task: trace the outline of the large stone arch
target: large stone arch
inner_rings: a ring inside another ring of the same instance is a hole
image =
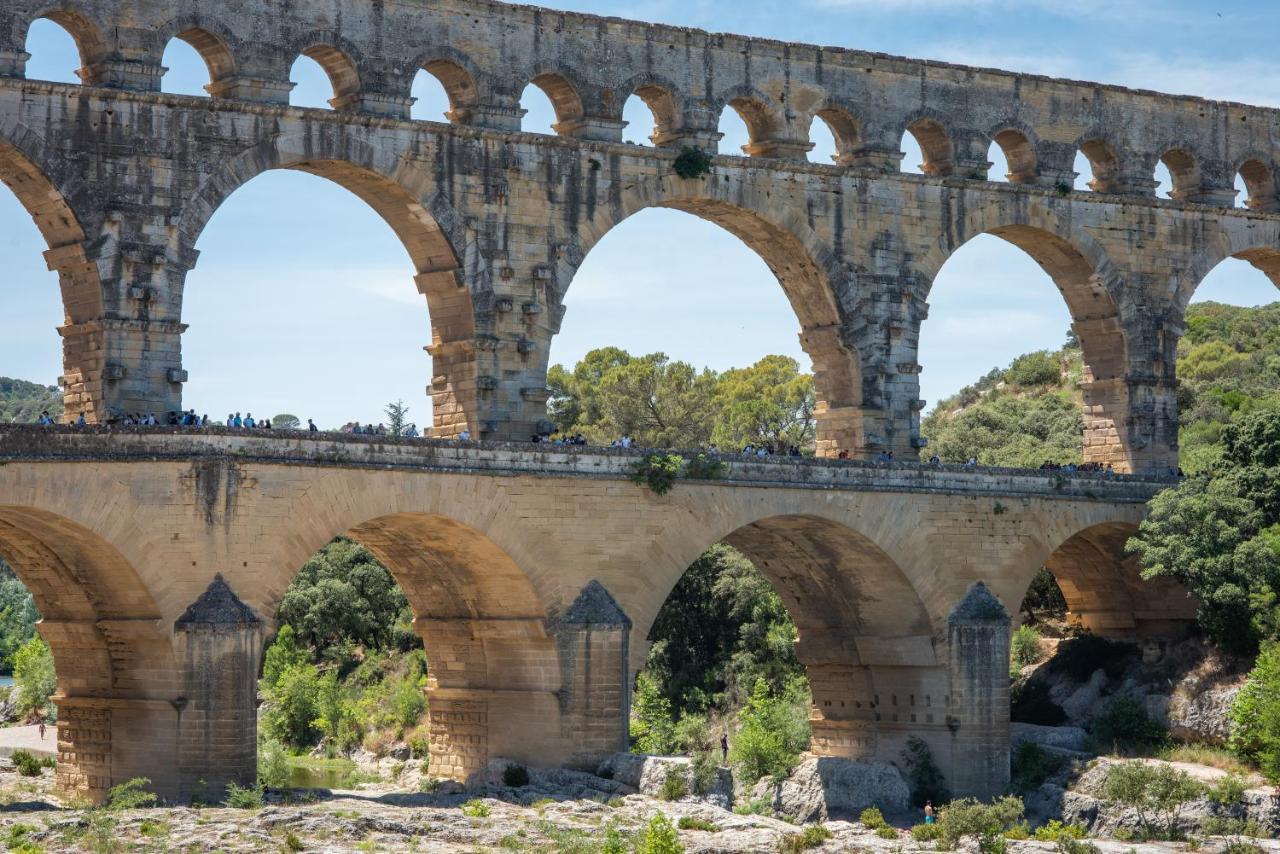
[[[166,625],[145,581],[111,542],[82,522],[48,510],[24,504],[2,503],[22,494],[20,490],[0,497],[0,554],[30,591],[43,618],[36,627],[52,651],[58,681],[54,701],[58,709],[58,781],[63,788],[100,800],[112,786],[146,774],[165,792],[178,788],[180,769],[168,763],[155,764],[155,753],[171,754],[183,736],[181,722],[169,700],[183,694],[181,674],[175,660],[171,627]]]
[[[98,421],[105,410],[101,356],[105,294],[98,266],[89,255],[88,237],[98,229],[99,210],[89,186],[69,163],[51,155],[43,139],[22,124],[0,119],[0,178],[27,211],[50,249],[43,254],[50,270],[58,273],[65,322],[56,330],[63,340],[63,363],[62,378],[65,418],[72,419],[83,413],[92,421]]]
[[[337,535],[361,543],[391,572],[409,601],[428,662],[428,696],[432,775],[464,780],[498,756],[537,766],[589,765],[625,746],[622,707],[603,721],[583,707],[600,702],[599,685],[582,684],[607,679],[618,685],[625,647],[612,650],[612,658],[582,654],[581,644],[600,640],[580,637],[577,628],[567,626],[570,604],[580,591],[564,591],[565,600],[549,598],[560,594],[553,572],[536,573],[532,539],[503,509],[505,501],[459,500],[459,485],[414,478],[399,490],[381,490],[372,477],[364,488],[339,475],[325,477],[298,500],[292,515],[300,524],[276,543],[269,565],[281,568],[268,580],[245,579],[246,600],[272,624],[282,592],[307,559]]]
[[[1084,460],[1113,465],[1117,470],[1128,471],[1135,467],[1133,441],[1130,429],[1130,392],[1126,380],[1130,373],[1130,351],[1127,328],[1134,320],[1132,299],[1126,299],[1125,285],[1104,248],[1083,230],[1059,219],[1047,205],[1010,197],[1009,201],[967,210],[965,206],[946,225],[944,232],[919,262],[923,300],[944,265],[962,247],[980,234],[991,234],[1015,246],[1036,261],[1057,287],[1072,317],[1072,327],[1081,345],[1084,367]]]
[[[812,752],[821,755],[893,761],[900,757],[908,727],[928,740],[945,765],[950,746],[945,728],[949,688],[944,646],[927,605],[905,568],[867,532],[879,527],[874,517],[819,510],[804,501],[773,515],[751,502],[699,522],[698,529],[655,545],[652,566],[659,570],[642,596],[632,598],[637,670],[645,649],[638,641],[646,639],[660,608],[684,572],[712,542],[726,542],[751,560],[778,593],[798,629],[797,656],[805,667],[812,691]]]
[[[714,175],[704,181],[657,178],[631,184],[608,204],[598,206],[592,216],[579,222],[576,265],[560,267],[552,334],[558,334],[563,313],[562,300],[582,259],[608,234],[638,212],[655,207],[684,211],[726,229],[762,258],[778,280],[800,323],[800,344],[811,359],[818,400],[818,454],[834,457],[841,449],[855,451],[864,447],[863,402],[863,371],[857,353],[847,343],[844,330],[851,319],[846,310],[856,299],[848,292],[849,276],[837,254],[811,227],[802,209],[796,209],[745,182],[731,182]]]
[[[426,169],[420,168],[397,152],[374,146],[348,134],[316,133],[272,136],[261,141],[229,160],[197,187],[176,226],[182,246],[191,252],[215,211],[238,189],[269,170],[290,169],[326,178],[353,193],[378,213],[397,235],[414,265],[416,289],[425,297],[430,317],[431,343],[427,349],[433,360],[432,382],[427,391],[433,399],[434,436],[455,435],[468,427],[478,435],[475,317],[471,292],[466,287],[460,271],[466,258],[475,264],[474,252],[468,257],[467,248],[472,242],[462,220]],[[175,314],[180,314],[182,295],[180,286],[172,295]]]
[[[1219,226],[1204,229],[1197,243],[1198,251],[1191,254],[1186,265],[1179,270],[1179,275],[1170,278],[1168,289],[1164,295],[1168,301],[1171,319],[1179,326],[1197,289],[1214,269],[1229,258],[1247,261],[1280,287],[1280,223],[1269,217],[1254,216],[1240,212],[1224,219]]]

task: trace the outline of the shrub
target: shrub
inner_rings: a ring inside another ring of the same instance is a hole
[[[267,788],[278,789],[285,788],[288,784],[290,775],[286,751],[279,741],[272,739],[265,739],[258,749],[258,784]]]
[[[657,679],[646,670],[641,672],[637,678],[632,704],[632,715],[630,723],[630,735],[633,752],[654,755],[668,755],[675,751],[675,733],[670,702],[662,692]]]
[[[810,825],[805,827],[800,834],[789,834],[782,839],[778,849],[786,854],[791,854],[822,846],[824,842],[832,837],[832,832],[822,825]]]
[[[700,453],[688,460],[684,466],[683,475],[686,479],[714,480],[723,478],[727,472],[728,466],[721,460]]]
[[[674,170],[678,176],[684,179],[696,179],[709,175],[712,169],[712,158],[710,154],[699,148],[692,146],[684,146],[673,163]]]
[[[677,749],[696,756],[701,753],[708,753],[714,747],[707,719],[705,715],[693,713],[685,713],[674,725],[674,741]]]
[[[1013,826],[1022,821],[1024,809],[1021,799],[1009,795],[987,804],[967,798],[954,801],[941,808],[937,822],[940,828],[941,838],[948,848],[954,848],[964,837],[973,837],[978,840],[980,849],[984,852],[999,852],[1003,850],[1003,834]]]
[[[1031,838],[1031,832],[1026,820],[1013,825],[1002,834],[1005,840],[1018,841],[1027,840]]]
[[[689,791],[688,782],[682,768],[678,767],[670,767],[667,772],[660,789],[660,799],[667,801],[677,801],[688,795]]]
[[[299,852],[304,850],[304,846],[300,838],[292,831],[286,831],[283,841],[283,847],[289,851],[294,852]]]
[[[1074,824],[1065,824],[1055,819],[1036,829],[1034,833],[1034,839],[1041,841],[1058,841],[1063,838],[1076,839],[1083,839],[1087,833],[1084,827]]]
[[[468,801],[461,806],[461,810],[464,815],[475,818],[484,818],[489,816],[491,811],[489,804],[479,799],[473,799]]]
[[[903,756],[907,780],[911,789],[913,805],[923,807],[927,800],[936,804],[943,803],[950,799],[950,794],[942,774],[933,759],[930,748],[922,739],[912,736],[908,740]]]
[[[678,820],[677,827],[683,830],[696,830],[714,833],[720,832],[720,827],[713,823],[697,817],[691,816],[683,816]]]
[[[14,750],[10,758],[21,776],[32,777],[40,776],[44,768],[56,768],[56,760],[50,757],[42,757],[38,758],[28,751],[24,750]]]
[[[892,827],[886,824],[879,827],[875,828],[875,832],[878,837],[884,839],[896,839],[898,835],[897,831]]]
[[[910,830],[913,840],[921,843],[935,841],[941,838],[941,829],[937,823],[921,823],[913,826]]]
[[[735,805],[733,810],[735,814],[744,815],[750,815],[773,816],[773,810],[771,801],[767,798],[758,798],[742,804]]]
[[[1206,794],[1210,801],[1222,807],[1230,807],[1242,803],[1247,789],[1247,781],[1237,773],[1228,773],[1207,787]]]
[[[1057,848],[1058,854],[1097,854],[1100,850],[1097,845],[1090,842],[1067,836],[1060,836],[1057,841]]]
[[[888,825],[881,811],[875,807],[868,807],[862,811],[859,817],[859,822],[869,829],[877,829]]]
[[[698,753],[694,755],[691,768],[692,786],[694,793],[700,796],[708,794],[716,784],[719,774],[719,767],[713,753],[708,751]]]
[[[674,454],[652,453],[631,464],[631,479],[633,483],[647,487],[656,494],[663,495],[672,489],[683,465],[684,461],[680,455]]]
[[[790,696],[771,697],[764,678],[757,678],[747,705],[739,712],[739,728],[730,750],[730,761],[739,768],[743,780],[754,782],[767,775],[779,776],[788,773],[798,760],[799,753],[807,747],[809,735],[807,709],[795,705]]]
[[[1039,661],[1044,656],[1040,646],[1040,635],[1034,628],[1028,625],[1022,625],[1013,633],[1011,641],[1011,669],[1017,670]]]
[[[148,807],[154,806],[157,800],[157,796],[144,788],[151,784],[150,778],[138,777],[113,787],[109,790],[104,803],[105,810],[115,811]]]
[[[503,771],[502,778],[504,786],[512,788],[520,788],[528,785],[530,781],[530,777],[527,770],[524,766],[515,764],[508,764]]]
[[[1233,702],[1229,715],[1231,724],[1229,740],[1230,747],[1240,755],[1258,764],[1269,781],[1273,783],[1280,782],[1280,644],[1273,643],[1263,647],[1244,685]]]
[[[231,782],[227,787],[227,795],[223,805],[230,808],[245,809],[258,809],[264,805],[264,793],[261,786],[243,787]]]
[[[1102,745],[1113,745],[1128,750],[1149,748],[1166,741],[1167,731],[1163,726],[1150,718],[1142,704],[1130,697],[1116,697],[1090,722],[1090,730],[1095,739]]]
[[[1047,351],[1037,351],[1017,357],[1006,372],[1004,378],[1006,382],[1021,386],[1033,386],[1056,385],[1060,382],[1062,374],[1061,364],[1053,354]]]
[[[1142,836],[1147,839],[1176,838],[1180,833],[1178,821],[1181,808],[1202,793],[1202,787],[1185,772],[1164,764],[1150,764],[1139,762],[1116,763],[1109,771],[1103,783],[1102,794],[1104,799],[1133,809],[1139,820]]]
[[[1030,742],[1021,742],[1014,754],[1012,762],[1012,787],[1018,792],[1027,792],[1040,786],[1050,776],[1061,768],[1065,761],[1061,756],[1047,752],[1037,744]]]
[[[640,836],[635,849],[636,854],[683,854],[684,848],[679,841],[677,830],[665,816],[659,813],[653,816],[648,822]]]

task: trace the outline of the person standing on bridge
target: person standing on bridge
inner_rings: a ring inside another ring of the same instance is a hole
[[[312,419],[308,418],[308,428],[309,432],[313,433],[318,432],[318,428]]]

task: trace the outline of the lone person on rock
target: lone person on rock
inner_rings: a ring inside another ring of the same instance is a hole
[[[722,753],[722,761],[727,763],[727,756],[729,748],[729,744],[727,734],[727,732],[722,732],[720,742],[720,746]]]

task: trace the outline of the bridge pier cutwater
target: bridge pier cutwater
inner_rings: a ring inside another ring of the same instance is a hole
[[[958,794],[988,795],[1003,789],[1008,775],[1008,651],[1010,620],[1039,566],[1050,566],[1079,618],[1110,634],[1133,635],[1185,625],[1195,610],[1180,589],[1148,582],[1135,597],[1136,568],[1123,557],[1123,535],[1142,520],[1146,499],[1168,483],[1150,478],[779,458],[727,458],[729,472],[719,481],[683,481],[662,497],[628,479],[639,452],[559,446],[169,428],[48,428],[0,425],[0,553],[33,593],[58,672],[59,780],[95,798],[132,777],[147,776],[166,798],[218,792],[227,782],[251,783],[255,774],[256,677],[282,592],[307,559],[338,534],[360,541],[392,572],[409,601],[428,658],[430,773],[462,781],[493,759],[588,769],[627,744],[631,683],[646,658],[648,630],[681,574],[710,544],[726,541],[751,558],[778,591],[799,630],[797,653],[812,682],[813,753],[899,762],[910,738],[923,739]]]

